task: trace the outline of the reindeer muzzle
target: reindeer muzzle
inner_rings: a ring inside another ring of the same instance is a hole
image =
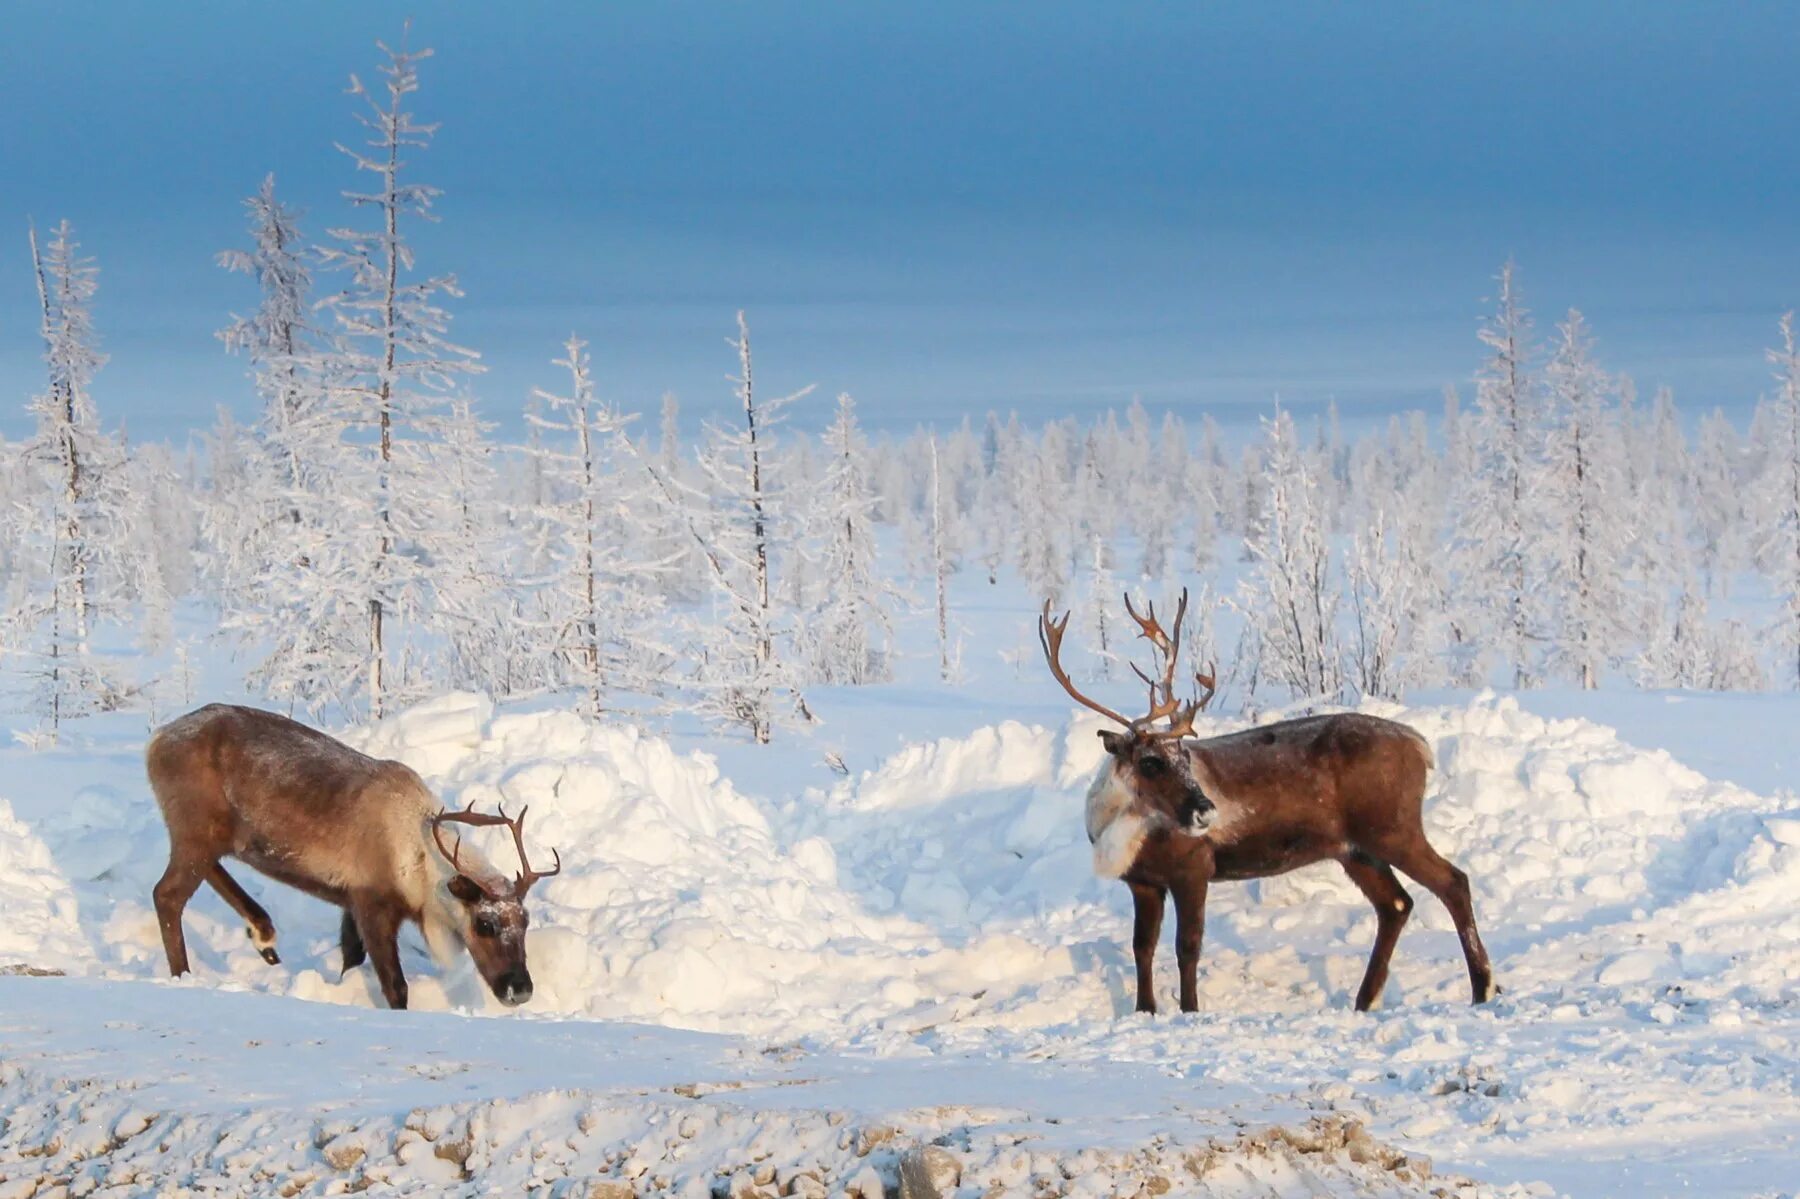
[[[1179,815],[1180,831],[1195,836],[1205,834],[1217,821],[1217,806],[1197,788],[1192,788],[1184,800]]]
[[[503,1003],[509,1006],[518,1006],[530,1001],[534,990],[532,980],[527,972],[520,970],[507,975],[498,981],[494,988],[496,996]]]

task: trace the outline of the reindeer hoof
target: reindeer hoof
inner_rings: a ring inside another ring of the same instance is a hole
[[[279,955],[273,947],[261,948],[259,951],[260,955],[267,964],[272,965],[280,965],[280,960]]]

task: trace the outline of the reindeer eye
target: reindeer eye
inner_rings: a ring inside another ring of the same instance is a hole
[[[498,929],[493,919],[485,915],[475,917],[473,924],[474,933],[482,937],[492,937],[497,935]]]
[[[1168,764],[1159,757],[1143,757],[1138,764],[1138,770],[1141,775],[1148,778],[1159,777],[1168,770]]]

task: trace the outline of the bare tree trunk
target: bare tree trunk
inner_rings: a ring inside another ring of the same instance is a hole
[[[596,586],[595,507],[593,496],[595,473],[588,408],[577,380],[577,418],[579,422],[579,444],[583,473],[584,520],[583,573],[584,602],[582,655],[588,683],[590,716],[597,717],[603,712]]]
[[[89,598],[86,553],[79,507],[84,481],[79,446],[75,436],[75,404],[74,383],[71,379],[57,380],[53,375],[50,381],[59,425],[55,436],[61,457],[65,510],[61,532],[63,553],[53,554],[52,571],[60,577],[65,566],[72,589],[71,595],[77,645],[84,653],[87,647]],[[47,351],[54,351],[55,341],[52,331],[52,310],[47,281],[35,234],[35,225],[29,225],[28,232],[42,315],[42,331]],[[61,587],[55,587],[59,631],[60,627]]]
[[[393,94],[387,126],[387,162],[383,171],[384,191],[381,203],[385,219],[383,337],[384,343],[382,367],[376,390],[379,430],[378,508],[379,540],[375,570],[375,593],[370,598],[370,643],[372,659],[370,673],[371,716],[381,717],[385,690],[384,601],[382,591],[394,547],[392,516],[392,402],[394,369],[397,361],[398,219],[399,202],[397,192],[400,96]]]
[[[951,674],[948,647],[945,547],[943,543],[941,479],[936,433],[930,439],[932,514],[932,539],[935,585],[935,602],[936,624],[940,655],[940,678],[948,683]]]
[[[757,658],[760,665],[765,665],[774,659],[770,619],[769,565],[765,508],[762,483],[761,460],[752,382],[752,358],[746,319],[742,311],[738,313],[741,376],[741,393],[745,408],[750,459],[753,546],[757,615]],[[756,739],[767,742],[766,728]]]

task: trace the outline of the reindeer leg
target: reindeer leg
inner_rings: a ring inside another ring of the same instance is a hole
[[[206,875],[206,880],[221,897],[246,921],[248,936],[267,964],[276,965],[280,960],[275,948],[276,930],[266,911],[224,869],[221,863],[215,861]]]
[[[1134,900],[1133,950],[1136,970],[1137,999],[1135,1011],[1154,1014],[1156,1010],[1153,975],[1153,962],[1162,924],[1165,901],[1165,888],[1128,881]]]
[[[351,912],[354,916],[358,932],[365,945],[387,1004],[391,1009],[404,1010],[408,1002],[408,989],[399,958],[398,935],[401,922],[399,905],[383,897],[362,896],[352,898]]]
[[[1195,872],[1182,877],[1173,888],[1177,921],[1176,941],[1180,981],[1179,1003],[1181,1012],[1197,1012],[1197,968],[1203,944],[1205,906],[1211,873]]]
[[[1489,960],[1476,926],[1468,875],[1439,855],[1421,836],[1415,846],[1410,846],[1402,853],[1388,856],[1393,865],[1431,891],[1445,906],[1451,915],[1461,942],[1471,982],[1473,1004],[1486,1003],[1496,994]]]
[[[340,935],[340,944],[342,960],[341,976],[363,964],[367,957],[366,948],[352,913],[347,909],[343,914]]]
[[[1387,979],[1391,955],[1413,907],[1413,902],[1388,865],[1357,851],[1340,860],[1345,871],[1374,907],[1378,922],[1377,935],[1355,1003],[1356,1011],[1368,1011],[1377,1003]]]
[[[154,904],[171,976],[179,977],[190,971],[181,920],[186,904],[198,888],[208,868],[206,863],[172,856],[164,874],[152,891]]]

